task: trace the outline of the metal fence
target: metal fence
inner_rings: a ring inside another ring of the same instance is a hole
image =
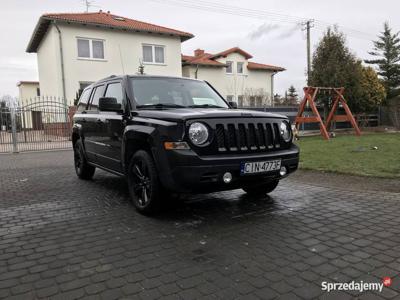
[[[0,153],[11,152],[19,152],[71,148],[70,138],[73,110],[65,104],[62,98],[56,97],[42,97],[44,96],[26,100],[18,99],[9,103],[1,103],[0,110]]]
[[[72,148],[70,139],[72,123],[72,117],[75,111],[75,107],[70,107],[66,105],[62,98],[56,97],[42,97],[44,96],[26,100],[16,100],[11,103],[0,103],[0,153],[15,152],[33,151]],[[266,111],[286,115],[293,123],[297,113],[298,107],[244,107],[242,108],[260,111]],[[360,126],[378,126],[381,122],[381,113],[367,116],[368,121],[357,118]],[[318,124],[306,124],[302,126],[301,130],[314,130],[318,129]],[[351,126],[346,123],[338,123],[336,128],[347,128]]]

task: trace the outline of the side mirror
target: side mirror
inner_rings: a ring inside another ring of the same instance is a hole
[[[239,108],[238,107],[237,102],[233,101],[230,101],[228,102],[231,107],[235,109]]]
[[[104,111],[121,112],[122,110],[122,105],[119,103],[118,102],[116,98],[112,97],[101,97],[99,100],[99,109],[100,111]]]

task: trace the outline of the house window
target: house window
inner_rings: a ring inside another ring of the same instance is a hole
[[[237,62],[237,73],[239,74],[243,74],[243,64],[244,66],[243,62]]]
[[[234,97],[233,95],[227,95],[226,100],[229,101],[233,101]]]
[[[105,41],[101,40],[79,38],[77,39],[78,51],[78,58],[97,59],[104,59],[104,42]]]
[[[227,61],[226,63],[227,67],[226,68],[226,73],[228,74],[232,74],[232,68],[233,62],[231,61]]]
[[[36,96],[40,96],[40,88],[38,88],[40,87],[36,88]]]
[[[144,45],[142,46],[143,52],[143,62],[145,63],[164,64],[165,62],[165,46],[155,45]]]
[[[93,40],[92,43],[93,54],[93,58],[100,59],[104,59],[104,48],[103,41]]]
[[[83,91],[83,90],[93,83],[94,82],[88,82],[90,81],[86,82],[87,81],[83,82],[79,82],[79,89]]]

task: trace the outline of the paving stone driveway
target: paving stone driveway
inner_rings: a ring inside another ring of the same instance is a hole
[[[137,213],[129,202],[125,180],[98,170],[93,181],[81,181],[76,178],[72,166],[72,153],[68,151],[11,155],[0,155],[0,298],[31,299],[39,298],[60,299],[92,298],[109,299],[126,298],[133,299],[170,298],[174,299],[211,298],[286,299],[309,298],[338,299],[358,298],[363,299],[400,298],[400,193],[377,191],[355,191],[305,184],[297,179],[301,174],[285,180],[268,199],[248,199],[240,190],[195,197],[185,197],[183,203],[176,203],[167,211],[153,218],[144,217]],[[368,282],[380,282],[383,276],[391,276],[393,280],[391,288],[383,288],[383,293],[333,292],[327,293],[321,290],[321,281],[344,282],[354,280]]]

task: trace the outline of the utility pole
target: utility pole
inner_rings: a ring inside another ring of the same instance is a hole
[[[309,85],[310,76],[311,70],[311,30],[310,30],[313,26],[313,24],[314,20],[310,20],[312,19],[309,20],[302,23],[303,27],[302,29],[303,31],[306,30],[307,42],[307,84]]]

